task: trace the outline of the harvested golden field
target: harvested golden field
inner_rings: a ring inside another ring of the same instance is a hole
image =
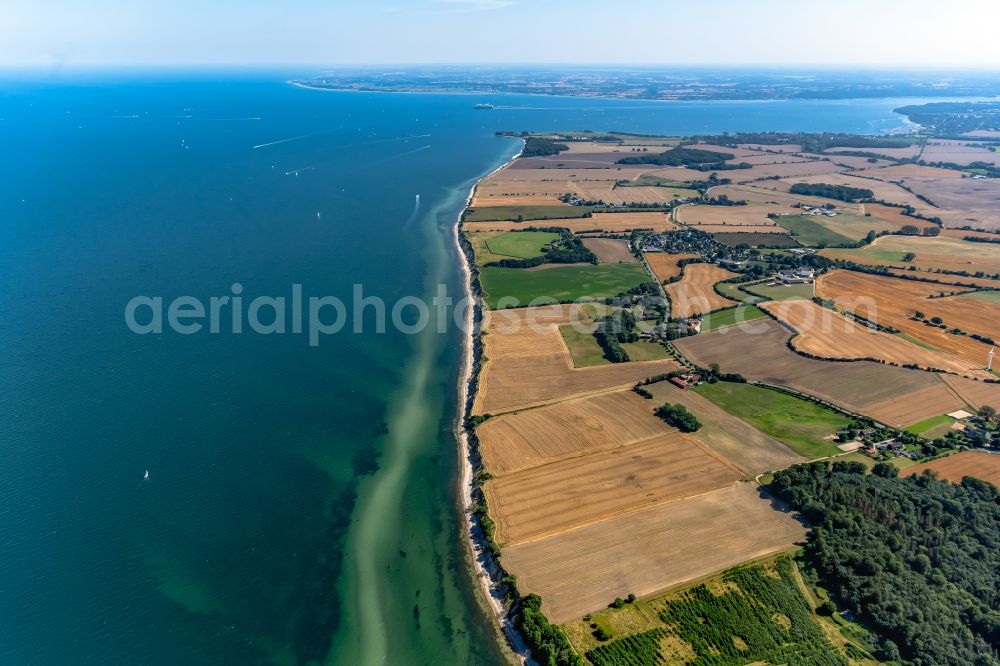
[[[915,226],[922,231],[924,228],[935,227],[938,225],[909,216],[903,214],[903,209],[897,207],[887,206],[880,204],[859,204],[861,215],[868,213],[872,214],[871,216],[889,224],[896,229],[902,228],[904,226]]]
[[[622,213],[595,213],[589,220],[591,227],[603,230],[611,233],[629,231],[633,229],[652,229],[656,231],[669,231],[678,227],[671,221],[668,214],[655,212],[624,212]]]
[[[744,163],[753,165],[786,164],[806,164],[818,161],[813,158],[802,156],[795,156],[779,153],[768,153],[752,152],[730,161],[732,163]]]
[[[487,470],[496,478],[567,458],[624,446],[658,437],[674,430],[653,414],[652,404],[628,388],[565,401],[552,405],[494,417],[477,428],[483,460]]]
[[[936,270],[965,271],[971,273],[981,271],[991,274],[1000,273],[1000,244],[971,242],[943,236],[936,237],[906,236],[893,235],[881,237],[868,246],[857,249],[824,249],[819,254],[835,259],[842,259],[866,265],[883,266],[906,269],[911,265],[920,270]],[[913,253],[916,257],[910,262],[902,261],[907,253]]]
[[[1000,409],[1000,384],[982,382],[954,376],[943,376],[943,381],[967,404],[978,409],[985,405]]]
[[[506,547],[503,556],[505,567],[517,577],[519,589],[540,594],[543,600],[543,609],[551,622],[562,623],[606,607],[615,597],[625,597],[630,593],[646,596],[744,562],[789,548],[804,540],[806,528],[787,512],[775,510],[771,500],[763,498],[754,484],[738,484],[711,493],[659,505],[588,525],[550,537]]]
[[[635,263],[638,261],[631,251],[629,241],[625,240],[602,238],[587,238],[583,240],[584,245],[596,255],[600,263]]]
[[[762,144],[739,144],[739,147],[750,151],[761,152],[794,153],[802,152],[802,146],[798,144],[778,144],[774,145]]]
[[[728,460],[750,477],[766,472],[782,469],[805,460],[781,442],[771,437],[739,418],[730,414],[694,391],[680,389],[665,380],[645,387],[654,395],[653,404],[658,405],[666,402],[683,404],[702,422],[702,428],[691,435],[720,456]]]
[[[808,161],[802,162],[757,165],[750,169],[731,170],[726,172],[727,176],[735,183],[744,183],[763,178],[778,177],[782,178],[791,177],[813,177],[826,174],[834,174],[843,172],[846,168],[831,161]]]
[[[926,318],[941,317],[947,326],[988,337],[1000,327],[1000,305],[961,297],[938,297],[964,289],[958,287],[838,270],[821,276],[816,283],[816,295],[836,301],[838,306],[877,323],[894,328],[927,345],[962,358],[975,367],[984,367],[990,346],[964,335],[953,335],[942,329],[912,319],[916,311],[923,312]]]
[[[869,169],[882,166],[888,166],[894,163],[886,159],[877,159],[874,163],[867,158],[863,157],[833,154],[834,155],[823,155],[824,158],[831,161],[835,164],[852,169]]]
[[[994,228],[997,217],[997,210],[1000,205],[1000,183],[996,179],[950,178],[933,178],[913,177],[903,179],[903,184],[917,194],[928,198],[941,209],[939,215],[945,220],[953,221],[952,226],[971,226],[975,228]]]
[[[955,392],[949,389],[945,379],[951,377],[968,381],[953,375],[940,375],[940,381],[925,388],[907,393],[905,399],[891,398],[882,402],[872,404],[869,408],[869,413],[874,417],[884,422],[899,428],[904,428],[932,417],[946,414],[962,408],[965,403]]]
[[[792,344],[797,351],[821,358],[834,359],[873,359],[899,365],[914,364],[922,368],[938,369],[961,375],[985,377],[990,376],[975,364],[948,353],[927,349],[896,336],[876,331],[860,325],[838,313],[806,300],[787,300],[762,303],[758,306],[790,326],[798,333],[792,338]]]
[[[958,141],[936,140],[929,140],[919,160],[927,163],[944,162],[966,165],[978,161],[1000,166],[1000,154],[975,144],[967,144]]]
[[[887,273],[895,276],[904,277],[917,275],[922,278],[934,281],[943,289],[950,285],[957,287],[979,286],[1000,289],[1000,280],[996,280],[991,278],[982,278],[968,277],[938,273],[934,273],[926,270],[914,271],[910,271],[902,269],[890,268]]]
[[[517,168],[517,161],[492,176],[484,182],[489,182],[495,179],[506,182],[521,182],[527,184],[537,182],[560,182],[564,183],[571,180],[592,181],[608,181],[613,182],[624,179],[630,179],[638,177],[643,171],[648,170],[648,166],[617,165],[603,169],[590,169],[582,170],[578,173],[571,170],[557,170],[543,169]]]
[[[787,235],[789,230],[777,225],[772,226],[766,225],[757,226],[753,225],[738,226],[722,224],[724,225],[701,224],[694,227],[698,230],[706,233],[715,234],[735,233],[752,234],[757,233]]]
[[[671,254],[663,252],[646,252],[643,256],[646,261],[659,281],[663,283],[681,273],[681,267],[677,265],[679,260],[697,258],[701,255],[691,253]]]
[[[668,501],[697,495],[735,483],[741,477],[739,472],[712,454],[698,442],[676,431],[628,446],[580,456],[487,481],[484,489],[492,517],[497,525],[497,540],[503,545],[536,539],[600,520]]]
[[[908,159],[914,157],[920,152],[920,145],[915,144],[907,147],[891,148],[865,148],[835,147],[827,149],[825,152],[831,153],[846,152],[862,152],[880,155],[893,159]]]
[[[938,375],[865,361],[851,362],[835,362],[806,358],[789,350],[786,343],[791,334],[773,319],[765,318],[740,325],[675,341],[675,346],[687,357],[702,367],[707,367],[712,363],[719,363],[724,372],[737,372],[752,380],[790,388],[815,396],[853,412],[867,415],[897,427],[904,427],[928,417],[961,408],[965,403],[941,381]],[[928,414],[924,400],[929,396],[938,407]],[[910,399],[919,393],[921,397],[917,400]]]
[[[644,174],[653,177],[678,182],[704,181],[708,177],[708,173],[682,167],[660,167],[650,168],[651,165],[644,165]]]
[[[532,226],[557,226],[568,229],[575,233],[594,231],[604,231],[610,233],[622,233],[637,229],[652,229],[656,231],[669,231],[678,227],[670,221],[668,214],[656,212],[643,212],[639,213],[626,212],[622,213],[597,213],[588,218],[572,218],[553,220],[537,220],[524,222],[506,221],[486,221],[480,222],[464,221],[462,227],[466,232],[524,230]]]
[[[964,174],[954,170],[923,166],[915,164],[904,164],[878,168],[865,169],[855,175],[895,182],[910,178],[962,178]]]
[[[584,199],[590,201],[603,201],[609,204],[625,204],[634,203],[657,204],[667,204],[675,199],[691,195],[693,191],[682,188],[647,186],[638,186],[616,187],[614,182],[606,181],[574,181],[567,184],[567,189],[563,192],[572,192]]]
[[[722,153],[732,154],[735,158],[729,161],[740,162],[742,157],[755,155],[760,153],[755,151],[737,147],[732,147],[706,143],[698,143],[687,147],[696,149]]]
[[[964,239],[968,237],[983,238],[988,240],[1000,242],[1000,233],[994,232],[959,229],[942,229],[940,235],[946,237],[960,239]]]
[[[584,171],[591,169],[615,169],[619,166],[626,166],[616,164],[617,160],[621,159],[623,155],[611,153],[579,153],[575,154],[564,154],[556,156],[525,157],[519,158],[507,168],[512,170],[529,169],[544,170],[554,173],[567,170]]]
[[[755,183],[755,187],[774,190],[787,193],[792,185],[799,183],[825,184],[840,185],[867,189],[873,192],[875,198],[903,205],[911,205],[917,210],[928,215],[932,215],[935,209],[894,183],[867,178],[862,178],[842,173],[836,174],[825,174],[827,175],[789,178],[777,181],[767,181],[759,183]],[[842,202],[832,201],[837,204]]]
[[[734,277],[736,274],[713,264],[698,263],[685,266],[682,280],[667,285],[667,290],[671,300],[672,307],[671,316],[675,318],[689,317],[696,314],[705,314],[738,302],[717,294],[713,287],[715,283]]]
[[[960,483],[963,477],[971,476],[1000,487],[1000,455],[978,451],[965,451],[929,462],[910,467],[905,470],[905,475],[915,474],[920,475],[926,470],[930,470],[936,473],[940,477],[953,483]]]
[[[831,201],[817,197],[792,194],[785,191],[780,191],[748,184],[732,184],[711,188],[711,196],[719,197],[723,194],[734,200],[746,200],[751,203],[777,205],[781,205],[795,212],[800,212],[792,206],[796,204],[806,203],[821,206]],[[856,208],[857,204],[847,204],[839,202],[842,209]]]
[[[560,205],[559,197],[567,192],[570,183],[567,179],[557,180],[536,180],[528,181],[507,179],[507,174],[513,172],[505,169],[480,182],[477,186],[471,206],[524,205]]]
[[[768,218],[768,214],[790,214],[798,211],[787,206],[764,204],[752,204],[743,206],[727,206],[691,205],[678,208],[676,212],[678,221],[689,226],[699,227],[705,225],[748,226],[755,227],[765,226],[773,227],[777,224]]]
[[[673,359],[612,364],[577,369],[557,327],[577,321],[590,322],[582,305],[559,305],[552,306],[491,311],[487,312],[484,324],[486,334],[483,339],[485,360],[480,376],[480,385],[473,407],[474,414],[507,412],[610,389],[631,387],[638,380],[680,368]]]

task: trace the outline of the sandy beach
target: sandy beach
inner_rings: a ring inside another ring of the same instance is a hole
[[[478,581],[482,595],[508,643],[520,663],[527,663],[531,653],[508,618],[502,599],[484,564],[487,558],[492,557],[485,545],[474,536],[473,505],[473,493],[474,489],[472,455],[469,433],[466,424],[471,415],[472,389],[478,364],[474,342],[483,305],[481,297],[473,289],[472,257],[461,242],[461,221],[465,211],[470,204],[480,183],[504,168],[519,157],[523,149],[522,141],[522,149],[509,160],[478,180],[471,188],[453,227],[453,239],[460,259],[463,276],[464,297],[475,306],[466,308],[465,332],[458,390],[461,408],[456,417],[455,433],[459,448],[461,467],[459,481],[466,540],[474,578]]]

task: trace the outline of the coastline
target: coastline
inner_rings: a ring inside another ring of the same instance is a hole
[[[460,456],[461,471],[458,480],[466,548],[470,561],[470,573],[477,582],[477,588],[497,626],[519,663],[524,664],[530,660],[530,652],[508,616],[500,593],[487,566],[490,556],[486,543],[474,533],[477,527],[474,519],[473,496],[475,490],[472,446],[469,426],[481,355],[476,343],[483,316],[483,302],[474,284],[473,259],[470,248],[461,241],[461,225],[465,212],[469,207],[480,183],[508,166],[522,154],[525,143],[521,139],[521,149],[508,160],[489,173],[477,179],[471,188],[452,228],[454,245],[460,259],[464,296],[472,306],[465,309],[465,329],[458,387],[459,409],[456,415],[454,430]]]

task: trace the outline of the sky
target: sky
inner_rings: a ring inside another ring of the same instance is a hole
[[[736,65],[983,68],[1000,70],[1000,0],[634,0],[359,0],[353,3],[340,0],[0,0],[0,68],[41,68],[181,66],[237,66],[519,63],[579,64]]]

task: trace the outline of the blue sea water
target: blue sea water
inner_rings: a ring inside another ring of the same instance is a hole
[[[476,96],[337,93],[298,88],[271,74],[173,75],[152,73],[36,81],[24,76],[0,81],[0,617],[0,664],[146,664],[495,663],[502,659],[488,620],[476,604],[464,562],[456,494],[457,455],[452,433],[461,336],[459,330],[410,336],[397,332],[354,334],[348,329],[310,346],[302,334],[212,333],[136,335],[126,327],[124,309],[132,297],[232,296],[237,282],[246,298],[289,295],[295,283],[308,294],[350,300],[355,285],[391,303],[406,295],[427,296],[438,282],[457,295],[462,289],[450,228],[474,179],[510,158],[519,146],[494,130],[586,129],[678,134],[743,130],[882,131],[902,124],[891,111],[900,100],[668,103],[533,97],[490,98],[499,108],[475,112]]]

